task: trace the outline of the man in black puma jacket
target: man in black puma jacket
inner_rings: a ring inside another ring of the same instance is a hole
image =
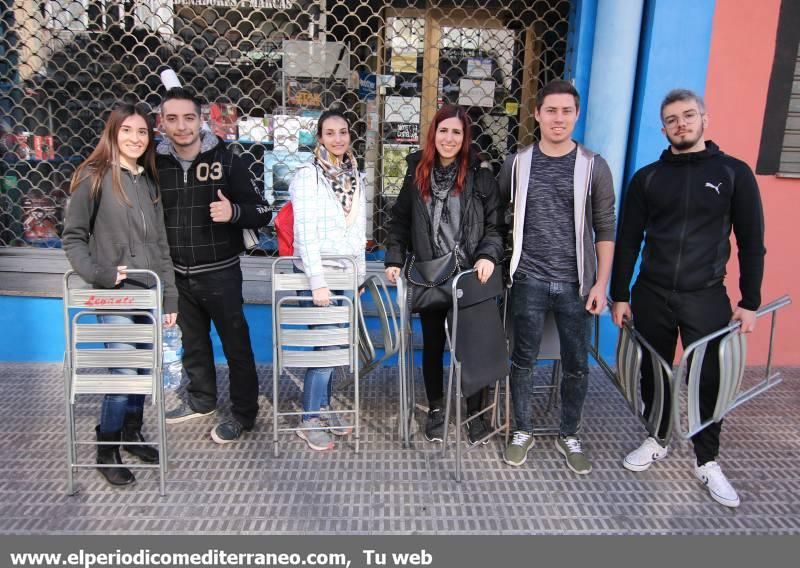
[[[637,171],[626,194],[619,227],[611,281],[612,315],[615,324],[621,327],[623,319],[633,317],[636,329],[668,363],[673,362],[679,332],[684,346],[724,327],[732,320],[741,321],[741,332],[750,334],[754,330],[764,268],[764,219],[759,191],[754,174],[747,164],[720,151],[717,145],[703,137],[708,120],[702,98],[689,90],[677,89],[669,93],[661,105],[662,130],[671,144],[658,161]],[[719,450],[721,421],[710,425],[692,437],[696,457],[695,474],[706,485],[712,497],[724,506],[739,506],[739,497],[715,461]],[[713,415],[719,387],[719,364],[716,341],[709,344],[700,379],[700,419],[705,420]],[[630,471],[644,471],[655,461],[666,457],[669,448],[660,445],[652,431],[643,444],[625,457],[623,464]],[[731,229],[737,239],[741,300],[733,313],[723,281],[730,252]],[[642,397],[648,415],[654,394],[652,365],[646,354],[642,366]],[[630,293],[629,286],[643,240],[644,245],[640,273]],[[658,436],[665,436],[671,409],[667,400]]]
[[[211,439],[220,444],[233,442],[254,425],[258,409],[258,381],[248,328],[243,312],[242,279],[239,256],[244,250],[242,229],[256,229],[268,223],[271,215],[245,162],[235,155],[213,133],[201,131],[200,102],[189,90],[178,88],[169,90],[162,103],[162,120],[167,138],[157,147],[157,163],[169,246],[176,273],[176,283],[179,293],[179,324],[183,333],[183,364],[189,378],[188,401],[167,413],[167,423],[176,423],[212,414],[217,408],[217,386],[210,327],[212,320],[220,338],[229,367],[230,394],[232,419],[223,421],[211,430]]]

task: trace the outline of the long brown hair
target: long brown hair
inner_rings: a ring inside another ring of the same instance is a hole
[[[420,161],[415,171],[416,184],[424,201],[429,201],[431,194],[431,175],[436,164],[437,154],[435,142],[436,132],[440,123],[445,120],[452,118],[457,118],[462,122],[463,136],[462,146],[456,158],[458,171],[455,179],[454,190],[456,196],[462,191],[466,181],[470,158],[471,132],[471,122],[466,112],[462,107],[453,105],[445,105],[437,111],[428,130]]]
[[[122,188],[121,181],[120,155],[118,141],[118,135],[123,122],[130,116],[139,115],[144,119],[148,130],[148,143],[144,153],[136,162],[144,167],[145,173],[157,182],[157,172],[155,162],[155,146],[153,125],[148,108],[141,104],[123,103],[116,104],[109,114],[97,145],[87,159],[78,166],[72,178],[70,186],[70,193],[74,192],[78,185],[87,178],[91,179],[90,198],[95,199],[99,192],[102,181],[107,172],[111,171],[113,192],[119,200],[129,206],[131,204]]]

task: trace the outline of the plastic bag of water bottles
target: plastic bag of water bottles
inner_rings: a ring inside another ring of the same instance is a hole
[[[163,327],[162,344],[163,348],[162,369],[162,375],[164,388],[168,390],[175,390],[180,386],[182,378],[182,355],[183,351],[181,338],[182,334],[179,326],[176,324],[169,327]]]

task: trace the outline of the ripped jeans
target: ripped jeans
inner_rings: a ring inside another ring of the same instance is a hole
[[[511,311],[514,329],[514,343],[510,381],[516,425],[516,430],[533,432],[533,373],[539,353],[547,312],[553,312],[560,340],[562,373],[560,436],[576,435],[580,427],[582,411],[588,387],[588,354],[591,326],[591,315],[585,309],[585,298],[581,297],[578,283],[541,281],[518,271],[514,276],[514,282],[511,291]]]

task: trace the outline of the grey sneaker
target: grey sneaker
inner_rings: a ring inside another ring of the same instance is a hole
[[[568,467],[575,473],[583,475],[590,473],[592,469],[591,463],[584,452],[582,448],[580,439],[576,436],[572,436],[562,437],[558,436],[555,441],[555,447],[561,454],[565,456]]]
[[[198,418],[209,416],[215,413],[215,409],[205,412],[196,411],[190,407],[188,403],[182,401],[179,406],[170,410],[165,413],[165,422],[168,424],[175,424]]]
[[[333,450],[334,444],[329,433],[325,430],[325,426],[318,417],[301,421],[301,428],[321,428],[317,430],[300,430],[296,431],[297,435],[305,441],[312,450],[319,451]]]
[[[506,448],[503,458],[508,465],[515,466],[521,466],[526,462],[528,453],[533,446],[534,440],[532,434],[524,431],[514,431],[512,440]]]
[[[352,424],[347,423],[347,419],[351,416],[355,416],[355,415],[328,414],[320,416],[323,423],[327,424],[329,432],[337,436],[346,436],[352,433],[353,429]],[[320,411],[330,411],[331,407],[322,407]]]

